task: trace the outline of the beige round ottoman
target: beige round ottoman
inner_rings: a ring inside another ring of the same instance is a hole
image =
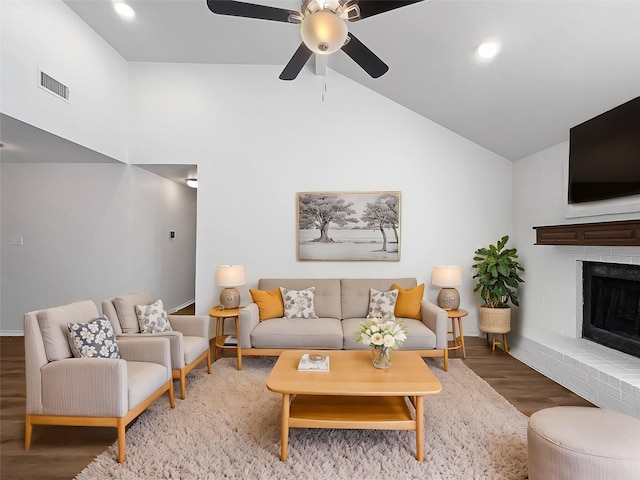
[[[544,409],[534,413],[529,420],[527,435],[528,443],[528,467],[530,480],[640,480],[640,420],[614,411],[597,408],[584,407],[561,406]]]

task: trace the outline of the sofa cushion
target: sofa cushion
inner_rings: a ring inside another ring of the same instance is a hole
[[[273,318],[280,318],[284,316],[284,309],[282,295],[279,287],[266,291],[263,290],[249,289],[253,302],[257,304],[259,311],[259,320],[265,320]]]
[[[67,328],[70,348],[74,357],[79,358],[120,358],[118,346],[115,340],[115,334],[112,326],[106,316],[103,315],[90,322],[67,323]]]
[[[415,278],[404,278],[378,279],[341,279],[341,307],[342,317],[335,318],[363,318],[367,316],[369,307],[370,289],[373,288],[380,291],[386,291],[391,290],[391,285],[395,283],[403,288],[408,288],[416,286],[417,282]]]
[[[395,319],[394,313],[398,295],[398,290],[381,291],[371,288],[370,293],[369,310],[368,308],[367,318],[379,318],[391,320]]]
[[[260,279],[258,283],[258,289],[263,290],[270,290],[276,288],[282,287],[295,290],[302,290],[311,287],[315,287],[314,301],[315,311],[316,315],[321,318],[341,318],[341,303],[340,280],[335,278],[331,279],[278,279],[269,278],[265,279]]]
[[[85,322],[95,320],[99,315],[96,305],[92,300],[73,303],[63,306],[55,307],[39,311],[36,315],[44,343],[46,356],[49,361],[55,361],[67,358],[71,358],[73,356],[70,348],[67,331],[67,323]]]
[[[428,350],[436,348],[436,335],[425,324],[418,320],[398,317],[397,320],[402,321],[407,328],[407,337],[400,350]],[[356,341],[359,331],[359,326],[360,322],[366,320],[365,318],[350,318],[342,321],[343,334],[344,338],[344,349],[368,349],[371,347]]]
[[[303,290],[291,290],[280,286],[281,295],[283,300],[284,314],[285,318],[318,318],[315,313],[314,298],[315,287],[310,287]]]
[[[298,319],[275,318],[268,321],[259,323],[251,333],[251,345],[255,348],[322,349],[343,349],[343,330],[340,320],[334,318]]]
[[[147,305],[153,303],[153,299],[149,292],[138,292],[138,293],[123,295],[115,298],[114,303],[118,317],[123,333],[138,333],[140,332],[138,320],[135,309],[135,305]]]
[[[166,310],[161,299],[147,305],[135,305],[135,309],[138,320],[141,334],[169,332],[173,330],[169,322]]]
[[[412,288],[403,288],[394,283],[391,288],[398,290],[398,296],[395,309],[395,316],[400,317],[411,318],[421,320],[421,306],[424,293],[425,285],[424,283]]]

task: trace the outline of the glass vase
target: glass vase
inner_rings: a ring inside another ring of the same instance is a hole
[[[375,367],[381,369],[387,369],[391,367],[391,353],[392,349],[388,347],[380,346],[375,347],[371,350],[372,354],[372,362]]]

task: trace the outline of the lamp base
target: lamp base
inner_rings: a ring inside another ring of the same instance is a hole
[[[240,294],[237,288],[233,287],[229,288],[224,288],[220,295],[220,304],[226,309],[231,309],[238,308],[240,304]]]
[[[459,292],[454,288],[442,288],[437,297],[437,305],[441,308],[448,310],[455,310],[459,308],[460,304],[460,299]]]

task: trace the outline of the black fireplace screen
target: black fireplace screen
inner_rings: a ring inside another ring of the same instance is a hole
[[[605,263],[583,262],[583,295],[584,299],[583,322],[583,337],[590,339],[604,345],[635,356],[640,357],[640,266]]]

